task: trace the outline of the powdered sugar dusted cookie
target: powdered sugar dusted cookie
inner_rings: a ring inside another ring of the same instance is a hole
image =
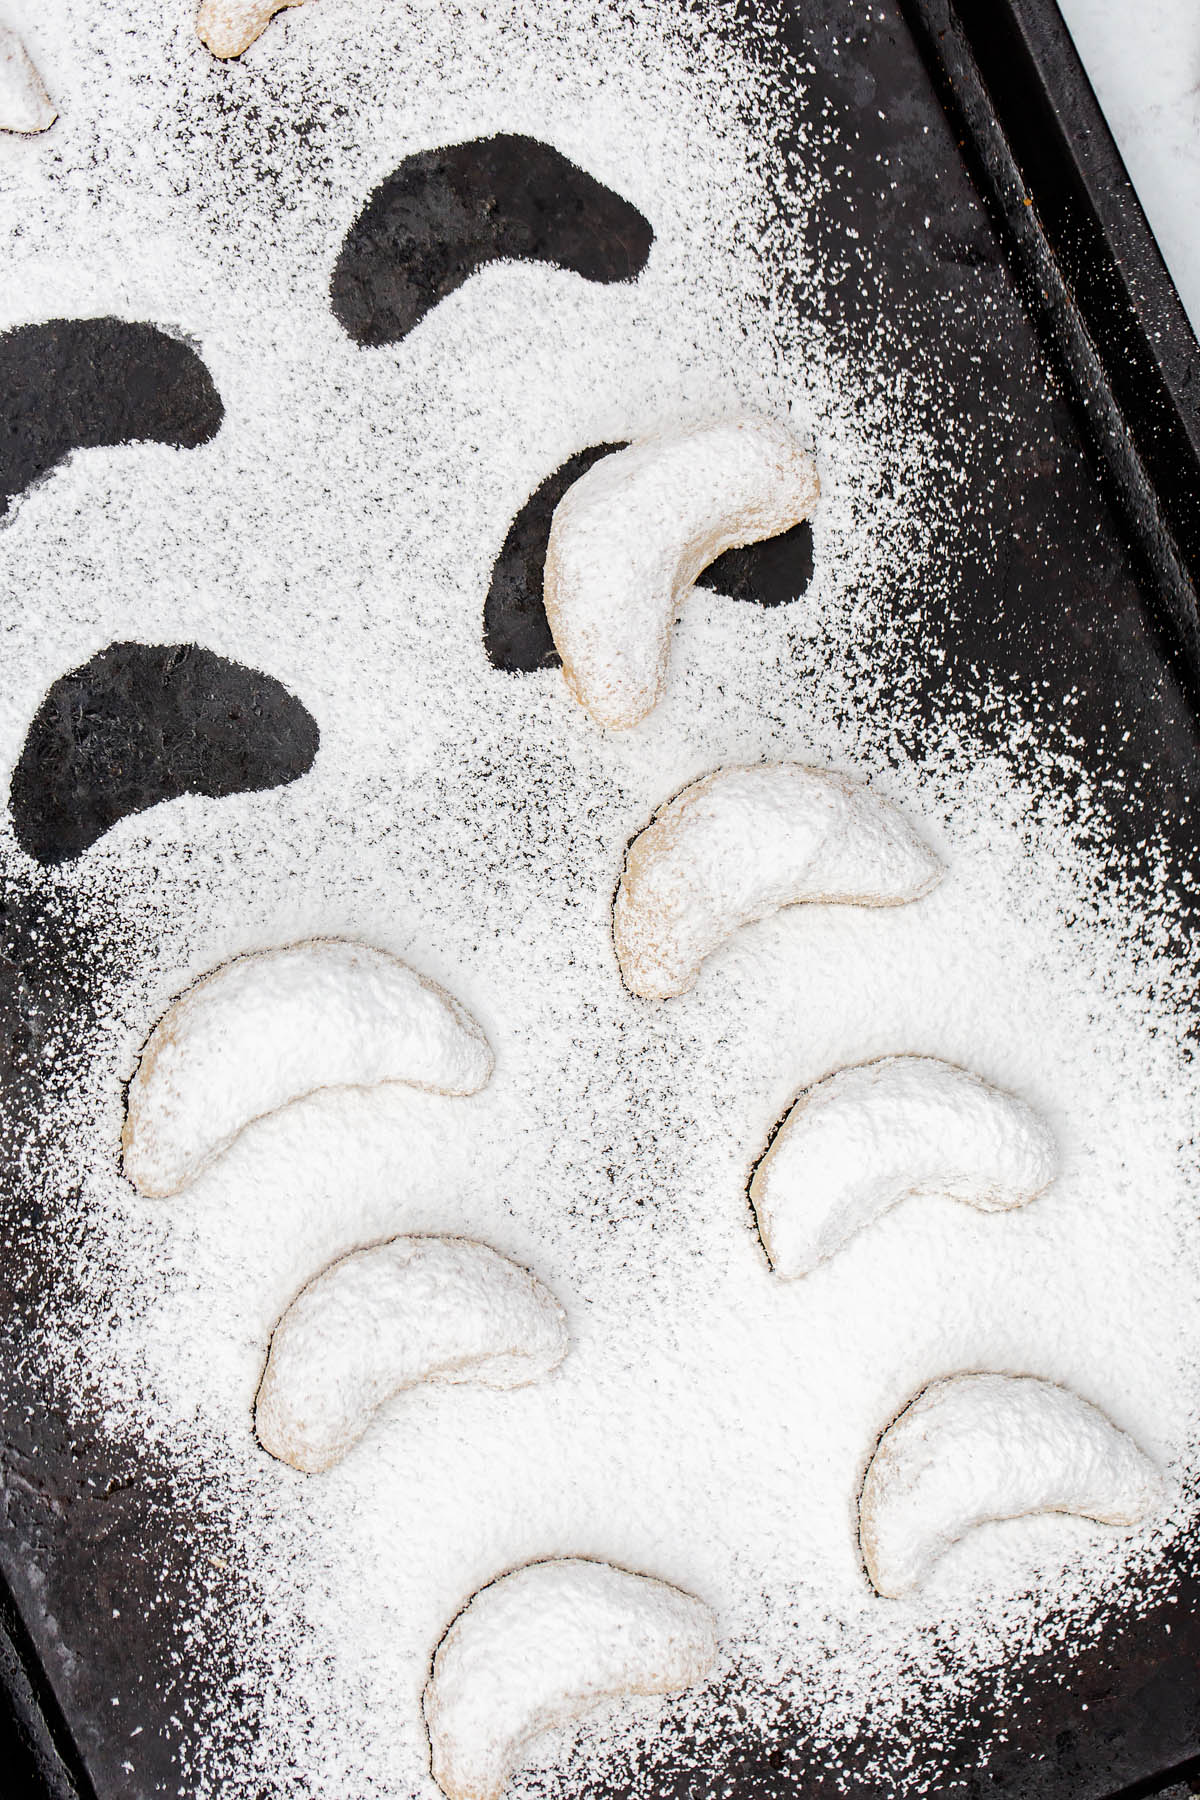
[[[223,59],[237,58],[259,37],[275,14],[288,8],[302,4],[305,0],[201,0],[196,22],[198,35],[215,57]]]
[[[452,1095],[473,1094],[488,1081],[494,1060],[482,1031],[454,999],[390,953],[355,943],[319,940],[232,960],[179,996],[154,1028],[130,1086],[122,1142],[124,1172],[135,1187],[147,1197],[171,1196],[208,1167],[250,1122],[322,1088],[397,1082]]]
[[[655,999],[678,995],[692,986],[703,960],[734,931],[787,905],[808,901],[890,907],[920,898],[941,879],[941,866],[898,809],[850,776],[789,763],[726,767],[690,786],[668,804],[630,846],[614,907],[614,938],[624,983],[636,995]]]
[[[569,1558],[528,1564],[479,1590],[449,1628],[438,1647],[424,1698],[434,1777],[450,1800],[496,1800],[534,1737],[610,1699],[626,1696],[676,1693],[705,1678],[716,1657],[715,1621],[707,1605],[668,1583],[597,1561]]]
[[[642,441],[597,462],[571,486],[555,510],[545,561],[544,596],[547,617],[571,693],[598,723],[613,728],[631,727],[652,710],[664,691],[672,628],[681,603],[703,569],[726,550],[778,535],[810,516],[820,492],[815,464],[786,425],[748,416]]]
[[[549,1290],[524,1269],[483,1244],[455,1237],[409,1236],[357,1250],[330,1266],[304,1288],[277,1324],[256,1403],[255,1422],[258,1439],[273,1456],[304,1472],[324,1471],[338,1462],[365,1432],[375,1411],[392,1395],[421,1383],[475,1381],[500,1390],[530,1384],[560,1364],[568,1348],[564,1311]]]
[[[39,74],[22,41],[10,27],[0,23],[0,130],[22,134],[36,134],[46,131],[54,122],[58,115]]]
[[[879,1594],[899,1598],[920,1585],[942,1553],[981,1523],[1049,1511],[1077,1514],[1108,1525],[1136,1524],[1162,1497],[1162,1477],[1143,1451],[1100,1410],[1073,1391],[1037,1377],[972,1372],[932,1383],[905,1409],[883,1435],[866,1475],[860,1503],[860,1540],[868,1575]]]
[[[1055,1174],[1055,1146],[1047,1126],[1026,1103],[954,1065],[927,1057],[899,1056],[840,1070],[801,1093],[756,1171],[749,1190],[764,1247],[776,1273],[786,1279],[801,1276],[832,1255],[855,1234],[909,1195],[942,1194],[987,1211],[1007,1210],[1031,1200],[1047,1186]]]

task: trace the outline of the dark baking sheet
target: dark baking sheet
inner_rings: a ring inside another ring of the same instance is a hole
[[[756,11],[777,21],[779,44],[803,45],[812,70],[808,100],[848,126],[836,157],[850,166],[809,228],[816,257],[851,259],[855,277],[830,286],[829,321],[848,346],[866,340],[882,308],[906,343],[961,395],[1000,475],[970,498],[980,545],[1003,546],[1000,577],[958,550],[955,605],[925,627],[926,715],[932,730],[942,695],[987,680],[1017,690],[1033,676],[1088,697],[1070,716],[1094,769],[1112,782],[1114,817],[1128,844],[1165,822],[1181,857],[1190,853],[1190,809],[1200,782],[1196,584],[1200,571],[1199,361],[1196,346],[1052,0],[797,0]],[[114,1451],[75,1399],[30,1376],[5,1383],[0,1542],[0,1727],[7,1727],[0,1793],[141,1800],[181,1793],[179,1754],[194,1721],[221,1701],[186,1658],[188,1566],[200,1554],[220,1555],[236,1581],[236,1554],[220,1538],[219,1510],[184,1505],[172,1472],[134,1442]],[[1116,1619],[1068,1671],[1049,1661],[1023,1671],[1020,1705],[1000,1709],[984,1683],[961,1721],[933,1794],[1080,1800],[1164,1784],[1200,1751],[1200,1594],[1194,1570],[1181,1561],[1174,1590],[1154,1612]],[[68,1014],[85,1027],[95,974],[93,949],[52,913],[34,885],[5,895],[0,990],[6,1116],[19,1127],[36,1089],[46,1020]],[[732,1738],[720,1772],[682,1739],[657,1749],[652,1777],[662,1793],[745,1796],[836,1791],[799,1742]],[[14,1332],[52,1306],[62,1278],[40,1252],[38,1226],[14,1187],[4,1197],[3,1315]],[[892,1800],[905,1789],[865,1780],[853,1791]],[[231,97],[225,128],[239,129],[237,99]]]

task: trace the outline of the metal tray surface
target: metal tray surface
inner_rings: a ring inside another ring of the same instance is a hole
[[[1190,818],[1200,777],[1195,579],[1200,567],[1196,348],[1052,0],[790,0],[777,9],[778,46],[803,45],[814,72],[808,99],[843,126],[828,210],[808,224],[814,257],[852,262],[856,275],[830,287],[829,321],[847,347],[867,339],[881,310],[894,319],[894,342],[937,370],[970,415],[995,477],[969,496],[978,557],[955,550],[954,603],[925,624],[920,644],[924,719],[912,723],[910,751],[918,755],[947,695],[991,683],[1016,694],[1035,676],[1051,695],[1085,694],[1070,716],[1126,846],[1163,827],[1181,861],[1193,850]],[[201,1554],[237,1565],[216,1511],[183,1502],[174,1470],[134,1441],[116,1453],[76,1398],[41,1380],[3,1383],[0,1674],[10,1741],[0,1791],[81,1800],[143,1800],[180,1793],[180,1744],[221,1698],[191,1670],[186,1654],[187,1566]],[[1174,1592],[1148,1614],[1121,1614],[1067,1670],[1048,1659],[1021,1671],[1020,1705],[1001,1707],[986,1683],[962,1714],[933,1795],[1088,1800],[1133,1787],[1147,1793],[1200,1753],[1200,1580],[1181,1562]],[[47,1021],[72,1015],[85,1029],[97,974],[94,952],[32,885],[4,895],[0,1001],[5,1112],[19,1126],[35,1109]],[[801,1741],[730,1739],[720,1770],[700,1764],[686,1740],[659,1749],[654,1776],[661,1793],[700,1797],[719,1783],[728,1800],[843,1792]],[[11,1334],[42,1318],[65,1279],[39,1251],[39,1225],[9,1189],[4,1205],[3,1313]],[[905,1792],[901,1744],[895,1782],[851,1788],[887,1800]],[[113,1720],[142,1722],[135,1749]]]

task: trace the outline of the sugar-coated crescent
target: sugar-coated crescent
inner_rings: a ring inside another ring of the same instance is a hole
[[[544,603],[569,690],[598,724],[625,729],[645,717],[661,698],[666,679],[671,633],[682,601],[704,568],[727,550],[782,534],[810,515],[820,494],[816,465],[787,426],[761,417],[744,416],[639,442],[599,460],[570,487],[554,512],[544,567]]]
[[[201,0],[196,21],[197,34],[212,54],[221,59],[237,58],[261,35],[272,18],[280,11],[302,4],[305,0]]]
[[[1073,1513],[1110,1525],[1134,1525],[1159,1502],[1164,1487],[1158,1470],[1142,1450],[1097,1407],[1069,1389],[1036,1377],[972,1372],[939,1380],[923,1390],[883,1434],[866,1475],[860,1502],[860,1541],[868,1575],[880,1595],[899,1598],[919,1587],[946,1549],[979,1524],[1041,1512]]]
[[[322,1088],[398,1082],[446,1094],[469,1095],[487,1083],[494,1062],[483,1032],[453,998],[390,953],[351,942],[318,940],[238,958],[221,966],[176,998],[151,1034],[129,1087],[122,1143],[124,1172],[138,1191],[149,1197],[172,1196],[216,1160],[250,1122]]]
[[[433,1776],[449,1800],[497,1800],[533,1738],[616,1697],[677,1693],[705,1678],[716,1657],[716,1631],[712,1611],[699,1599],[660,1580],[590,1559],[566,1558],[527,1564],[478,1591],[450,1626],[437,1649],[424,1698]]]
[[[500,1389],[529,1385],[559,1365],[568,1347],[564,1311],[549,1290],[530,1273],[482,1243],[454,1237],[408,1235],[357,1250],[329,1266],[303,1289],[277,1323],[256,1402],[255,1425],[259,1441],[274,1457],[305,1473],[329,1470],[362,1437],[378,1408],[394,1394],[425,1382],[474,1382]]]
[[[878,1217],[909,1196],[943,1194],[985,1211],[1008,1210],[1034,1199],[1055,1174],[1055,1146],[1047,1125],[1023,1100],[990,1085],[962,1068],[929,1057],[897,1056],[839,1070],[800,1094],[756,1170],[749,1189],[764,1247],[775,1273],[786,1279],[805,1275]]]
[[[899,905],[922,897],[941,879],[942,867],[896,806],[848,775],[787,763],[726,767],[693,784],[667,804],[630,846],[614,907],[614,939],[624,983],[636,996],[665,999],[692,986],[703,960],[738,928],[798,902],[842,903],[877,907]]]
[[[8,25],[0,24],[0,131],[22,134],[37,134],[48,130],[58,116],[57,110],[50,99],[40,75],[20,37]]]

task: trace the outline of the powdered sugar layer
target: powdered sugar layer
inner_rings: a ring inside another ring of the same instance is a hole
[[[0,764],[9,769],[49,683],[112,640],[197,641],[284,681],[319,721],[322,755],[302,782],[212,805],[187,797],[122,822],[72,868],[42,875],[3,837],[5,873],[90,930],[118,974],[98,996],[99,1025],[46,1046],[45,1130],[54,1160],[27,1170],[85,1295],[29,1348],[103,1407],[114,1438],[152,1442],[240,1543],[241,1599],[197,1562],[186,1660],[241,1672],[180,1728],[181,1784],[204,1799],[435,1800],[419,1706],[433,1646],[466,1597],[505,1567],[582,1553],[662,1576],[714,1608],[723,1648],[711,1687],[650,1720],[631,1709],[551,1739],[515,1791],[542,1792],[577,1746],[569,1780],[654,1786],[654,1748],[673,1724],[716,1769],[732,1733],[765,1732],[860,1781],[864,1740],[912,1738],[911,1792],[951,1713],[985,1682],[1000,1708],[1028,1654],[1088,1640],[1107,1595],[1150,1595],[1195,1465],[1194,1296],[1200,1256],[1191,1125],[1198,1099],[1179,996],[1191,993],[1161,844],[1119,870],[1061,716],[1070,695],[984,696],[931,727],[915,759],[878,695],[900,683],[879,631],[921,653],[921,611],[945,595],[929,535],[952,528],[974,450],[955,403],[880,342],[845,359],[824,331],[826,270],[806,266],[794,215],[821,202],[803,166],[813,133],[802,69],[783,98],[703,20],[659,5],[324,0],[283,17],[233,66],[215,64],[186,9],[57,0],[38,17],[38,59],[64,114],[44,141],[3,141],[3,321],[109,312],[176,325],[199,342],[228,409],[222,432],[195,452],[145,445],[81,452],[20,501],[0,540],[5,652]],[[674,632],[669,692],[644,725],[614,740],[570,702],[556,673],[517,681],[487,666],[479,626],[491,563],[523,499],[571,452],[748,409],[787,421],[819,457],[814,582],[797,605],[764,611],[693,593]],[[322,1093],[256,1124],[172,1208],[137,1200],[116,1170],[124,1080],[171,997],[230,957],[326,934],[380,945],[461,998],[497,1052],[493,1082],[461,1102],[399,1088]],[[254,1441],[251,1410],[271,1328],[295,1293],[335,1257],[398,1232],[462,1232],[539,1273],[566,1308],[573,1349],[553,1381],[520,1391],[416,1393],[319,1483],[272,1463]],[[905,812],[949,872],[917,907],[789,909],[734,936],[669,1007],[637,1004],[621,986],[610,931],[624,848],[667,797],[721,765],[783,759],[851,772]],[[997,1221],[937,1199],[898,1207],[798,1287],[771,1279],[745,1201],[752,1162],[797,1091],[846,1064],[905,1052],[945,1058],[1027,1098],[1054,1130],[1063,1169],[1046,1201]],[[855,1506],[867,1460],[886,1422],[932,1378],[979,1367],[1041,1375],[1092,1399],[1170,1472],[1163,1508],[1127,1538],[1066,1518],[985,1527],[951,1551],[903,1609],[876,1599],[858,1561]],[[334,323],[324,287],[344,232],[377,182],[411,151],[502,129],[539,134],[645,212],[657,237],[638,283],[600,289],[549,267],[488,267],[430,314],[400,347],[364,353]],[[779,202],[770,122],[799,119],[791,209]],[[120,1708],[128,1758],[139,1756],[137,1696]]]

